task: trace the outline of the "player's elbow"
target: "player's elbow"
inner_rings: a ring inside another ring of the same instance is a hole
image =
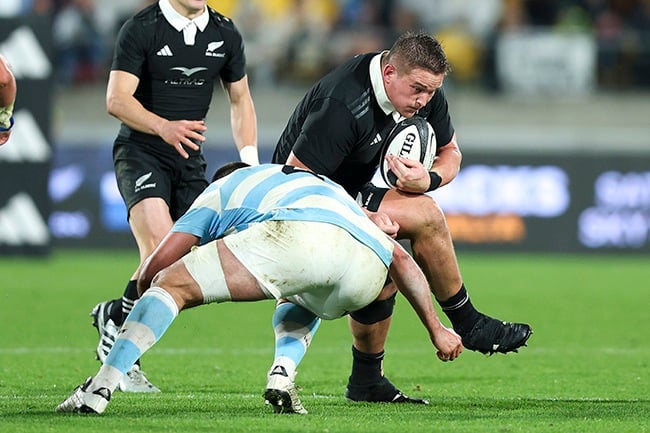
[[[450,158],[453,162],[452,165],[456,167],[457,171],[459,170],[462,162],[462,153],[460,148],[458,144],[456,134],[453,134],[451,141],[443,148],[450,153]]]
[[[108,114],[120,120],[128,105],[129,100],[127,95],[123,93],[112,91],[108,91],[106,97],[106,109]]]
[[[405,249],[398,245],[396,245],[393,251],[392,257],[391,264],[389,268],[389,274],[394,281],[398,282],[402,281],[406,274],[406,270],[408,269],[409,265],[409,261],[413,260],[412,258]]]
[[[118,108],[120,104],[118,99],[115,95],[111,94],[108,94],[106,98],[106,109],[108,114],[112,116],[117,118],[118,116]]]

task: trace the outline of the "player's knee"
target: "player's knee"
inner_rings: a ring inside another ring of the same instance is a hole
[[[415,199],[419,202],[413,204],[416,211],[420,218],[424,223],[436,225],[438,224],[445,223],[445,219],[443,211],[434,199],[425,195],[423,195]]]
[[[171,286],[168,275],[165,270],[161,270],[152,276],[149,277],[148,282],[141,285],[140,281],[145,281],[141,274],[141,276],[139,280],[138,287],[138,292],[141,297],[145,291],[151,287],[164,287],[168,292]]]
[[[365,307],[359,310],[350,313],[350,316],[356,321],[365,325],[371,325],[382,321],[391,317],[394,309],[396,293],[393,293],[390,297],[384,300],[378,300],[374,301]]]
[[[178,274],[178,270],[172,267],[168,267],[160,271],[153,277],[149,286],[144,289],[143,293],[150,287],[159,287],[168,293],[176,302],[180,310],[200,304],[202,299],[196,296],[190,291],[186,289],[186,285]],[[141,292],[139,296],[143,296]]]
[[[446,233],[448,230],[446,219],[442,210],[435,200],[430,197],[422,194],[421,196],[412,198],[409,204],[409,212],[407,221],[400,221],[400,230],[405,234],[417,237],[423,235],[429,235],[437,233]]]

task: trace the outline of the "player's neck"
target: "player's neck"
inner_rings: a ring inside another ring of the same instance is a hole
[[[192,20],[202,15],[206,10],[205,3],[202,8],[193,8],[188,6],[177,0],[168,0],[173,9],[181,15],[191,20]]]

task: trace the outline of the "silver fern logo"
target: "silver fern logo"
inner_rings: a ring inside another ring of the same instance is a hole
[[[224,45],[224,41],[218,41],[216,42],[211,42],[209,43],[205,53],[205,56],[210,57],[224,57],[225,53],[221,52],[217,52],[215,51]]]
[[[138,192],[144,189],[154,188],[156,187],[156,183],[154,182],[146,184],[144,183],[151,178],[152,174],[152,172],[150,172],[144,175],[143,175],[136,179],[135,184],[135,192]]]

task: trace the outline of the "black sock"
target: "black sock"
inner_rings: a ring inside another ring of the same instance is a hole
[[[350,383],[360,385],[360,384],[377,383],[382,377],[382,363],[384,356],[384,351],[377,353],[363,353],[352,346],[353,358],[352,371],[349,380]]]
[[[137,288],[137,280],[130,280],[125,288],[123,296],[121,301],[122,316],[119,325],[123,323],[135,304],[135,301],[139,298]]]
[[[459,292],[446,301],[437,300],[443,311],[447,316],[451,322],[454,329],[461,337],[466,333],[469,332],[481,316],[481,313],[475,309],[463,284],[460,289]]]
[[[109,310],[109,316],[112,320],[117,326],[121,326],[122,322],[122,298],[111,300]]]

